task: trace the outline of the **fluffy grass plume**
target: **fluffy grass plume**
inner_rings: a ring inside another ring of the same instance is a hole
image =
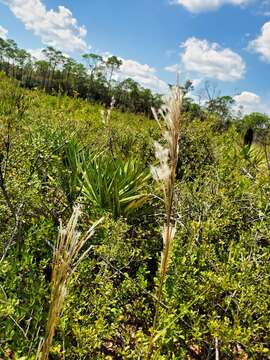
[[[53,255],[52,272],[50,305],[45,336],[38,351],[37,359],[44,360],[48,360],[50,347],[52,343],[56,328],[63,306],[67,291],[67,283],[73,273],[79,264],[91,249],[91,246],[84,252],[80,255],[81,250],[89,238],[91,238],[96,228],[101,223],[102,219],[93,224],[83,236],[76,230],[81,211],[79,206],[75,206],[69,221],[66,227],[60,222],[59,234],[56,246],[55,246]]]
[[[159,275],[159,280],[157,288],[155,311],[153,326],[148,349],[147,359],[151,359],[153,353],[155,342],[155,334],[158,328],[160,305],[162,298],[162,293],[163,287],[170,262],[171,252],[176,231],[176,225],[173,214],[174,196],[176,172],[179,149],[178,145],[181,122],[181,113],[183,96],[179,84],[178,75],[177,78],[177,84],[171,91],[167,104],[160,110],[158,115],[153,109],[154,115],[161,127],[161,119],[164,126],[163,136],[166,146],[164,147],[159,143],[155,142],[155,152],[156,158],[159,162],[159,166],[151,166],[151,171],[154,179],[162,185],[166,216],[166,221],[163,227],[162,238],[163,236],[163,250],[161,256],[161,261]]]

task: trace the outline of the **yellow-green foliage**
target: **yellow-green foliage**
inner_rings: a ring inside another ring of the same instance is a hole
[[[60,217],[65,224],[71,215],[74,203],[79,203],[84,211],[77,229],[83,233],[96,220],[104,215],[104,220],[82,252],[92,245],[90,252],[77,269],[70,282],[62,316],[55,335],[51,352],[51,359],[145,359],[154,312],[154,291],[162,246],[160,228],[164,221],[159,190],[148,176],[140,185],[135,181],[131,197],[147,193],[147,201],[133,211],[114,212],[114,208],[95,201],[87,195],[84,182],[87,172],[88,160],[101,159],[104,163],[95,162],[100,171],[110,163],[135,163],[144,174],[154,161],[153,142],[161,137],[157,124],[140,116],[113,111],[111,122],[112,131],[108,131],[102,121],[100,106],[60,95],[48,96],[42,92],[23,90],[0,74],[0,166],[2,177],[0,189],[0,358],[13,352],[16,359],[33,359],[45,331],[50,295],[51,265],[54,247],[56,243]],[[168,276],[164,287],[163,304],[155,340],[159,346],[155,353],[155,359],[214,359],[216,343],[221,359],[268,359],[270,355],[269,298],[270,178],[261,144],[252,145],[251,150],[243,149],[242,135],[232,126],[226,131],[218,132],[215,119],[188,121],[182,125],[179,148],[178,178],[176,183],[177,199],[177,228]],[[121,186],[114,178],[113,186],[120,195]],[[102,195],[108,199],[112,195],[108,189]],[[125,182],[137,178],[125,175]],[[73,157],[69,157],[69,147],[73,148]],[[109,183],[112,178],[106,175]]]

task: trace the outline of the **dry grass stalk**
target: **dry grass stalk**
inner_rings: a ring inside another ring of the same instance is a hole
[[[183,95],[181,91],[177,76],[177,85],[171,90],[171,95],[165,108],[159,111],[159,115],[160,115],[165,124],[165,130],[163,136],[167,144],[167,147],[162,147],[159,143],[155,143],[156,153],[156,157],[159,162],[159,166],[157,167],[152,166],[151,169],[154,179],[162,184],[164,198],[166,217],[166,222],[163,228],[163,250],[161,256],[159,279],[157,290],[155,309],[155,313],[152,332],[150,339],[147,358],[151,359],[153,353],[155,340],[155,334],[158,327],[160,305],[162,298],[162,293],[163,287],[170,262],[171,252],[176,231],[176,226],[173,215],[174,195],[175,187],[176,171],[178,159],[178,154],[179,150],[178,145],[181,122],[181,114]],[[157,113],[153,111],[156,120],[160,123]]]
[[[58,321],[60,317],[67,291],[67,283],[79,264],[91,249],[91,245],[80,257],[79,255],[81,250],[87,241],[93,234],[96,227],[101,223],[102,219],[93,224],[83,237],[76,229],[79,218],[81,214],[80,208],[76,206],[66,227],[64,228],[61,221],[60,224],[59,234],[56,246],[55,245],[53,256],[50,305],[45,336],[37,355],[37,359],[44,360],[48,360],[50,347],[52,343]]]
[[[115,101],[114,96],[111,101],[110,108],[107,110],[101,110],[101,115],[102,123],[106,126],[104,127],[109,127],[110,125],[112,114],[113,111],[115,106]]]
[[[215,360],[219,360],[219,340],[216,336],[215,339]]]
[[[113,149],[112,128],[111,119],[112,121],[112,114],[115,107],[115,101],[114,96],[111,101],[110,108],[107,110],[101,110],[101,118],[102,122],[105,127],[107,134],[107,146],[110,150],[114,158]]]

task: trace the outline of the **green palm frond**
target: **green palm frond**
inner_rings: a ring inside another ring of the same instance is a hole
[[[146,186],[150,176],[149,170],[142,169],[136,160],[130,160],[124,161],[107,158],[100,157],[83,164],[84,169],[83,176],[83,193],[89,202],[103,209],[111,211],[114,217],[125,216],[129,215],[135,211],[145,203],[149,197],[149,195],[146,190]]]

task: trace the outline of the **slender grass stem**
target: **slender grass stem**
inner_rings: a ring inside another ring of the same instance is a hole
[[[178,145],[181,120],[182,96],[177,77],[177,85],[172,89],[171,96],[168,102],[166,109],[160,112],[160,114],[165,123],[166,130],[163,135],[167,143],[167,148],[162,147],[159,143],[155,143],[156,151],[156,157],[159,161],[160,165],[159,167],[151,167],[152,174],[156,181],[160,182],[162,185],[166,216],[166,221],[163,228],[163,250],[161,256],[161,260],[158,284],[156,292],[155,312],[152,329],[149,341],[149,345],[147,355],[147,359],[150,360],[153,354],[155,345],[155,336],[159,325],[160,309],[160,304],[162,300],[163,289],[170,261],[173,242],[176,230],[176,225],[173,214],[174,210],[174,202],[175,182],[178,157]],[[159,123],[160,124],[157,114],[154,110],[153,113]]]
[[[96,227],[101,223],[102,219],[98,221],[82,236],[76,229],[80,213],[80,208],[76,206],[66,227],[64,228],[60,222],[60,226],[58,240],[53,255],[51,290],[51,299],[45,335],[44,341],[43,339],[37,353],[36,359],[41,360],[49,360],[49,355],[50,347],[52,344],[55,332],[61,313],[67,292],[67,287],[68,281],[76,268],[89,251],[85,251],[80,257],[79,255],[81,250],[87,241],[93,234]]]

